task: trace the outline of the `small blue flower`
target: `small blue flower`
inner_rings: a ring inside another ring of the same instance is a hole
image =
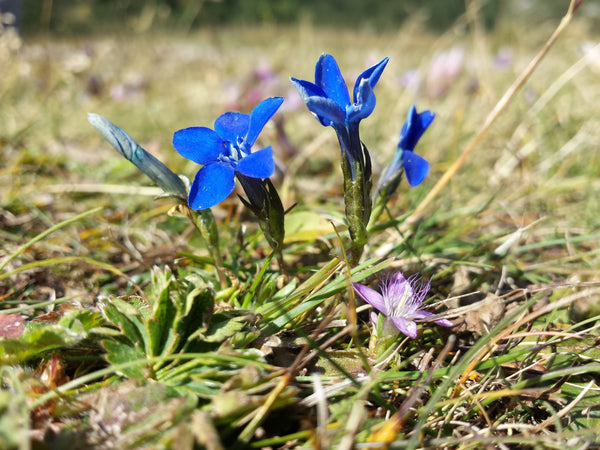
[[[173,145],[182,156],[203,166],[196,175],[189,192],[188,201],[190,208],[197,210],[209,208],[223,201],[235,188],[235,177],[238,173],[251,178],[268,178],[274,173],[273,149],[269,146],[252,153],[251,149],[263,128],[283,102],[283,97],[273,97],[264,100],[256,106],[250,115],[237,112],[228,112],[222,115],[215,121],[214,130],[206,127],[191,127],[174,132]]]
[[[353,91],[353,102],[351,102],[348,90],[337,63],[332,55],[322,54],[315,67],[315,83],[291,77],[291,80],[310,111],[315,114],[322,125],[337,128],[348,128],[370,115],[375,108],[376,100],[373,91],[389,59],[387,57],[375,65],[362,72],[356,80]]]
[[[414,153],[414,148],[423,134],[433,121],[436,115],[428,110],[418,114],[414,105],[410,109],[408,117],[401,130],[399,143],[393,159],[382,178],[380,184],[382,185],[394,176],[397,172],[403,168],[406,174],[407,181],[411,187],[415,187],[422,183],[429,171],[429,163],[422,157]]]
[[[435,314],[423,310],[423,302],[429,290],[429,282],[419,282],[418,274],[407,278],[400,272],[396,272],[388,280],[383,280],[380,286],[380,293],[364,285],[357,283],[353,283],[353,288],[360,298],[371,305],[386,317],[386,322],[390,322],[400,331],[407,336],[414,339],[417,335],[417,326],[414,320],[423,319],[433,316]],[[447,327],[453,326],[452,322],[446,319],[435,320],[436,324]]]

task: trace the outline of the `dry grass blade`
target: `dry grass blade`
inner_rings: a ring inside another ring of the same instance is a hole
[[[550,426],[554,424],[556,419],[560,419],[566,416],[584,397],[593,386],[595,383],[594,379],[587,384],[577,396],[574,400],[567,405],[556,414],[556,417],[550,417],[536,426],[533,430],[533,432],[539,432]]]
[[[11,255],[3,261],[0,265],[0,271],[4,269],[8,263],[31,247],[32,246],[54,232],[64,227],[81,219],[89,216],[101,211],[104,208],[98,207],[88,211],[87,211],[74,217],[67,219],[56,225],[51,227],[20,247]]]
[[[526,324],[530,323],[535,319],[548,313],[553,310],[557,310],[586,297],[600,294],[600,288],[594,288],[573,294],[540,308],[525,316],[496,335],[492,337],[487,347],[482,349],[466,368],[460,378],[454,392],[453,397],[458,394],[471,373],[475,367],[498,342],[506,338],[516,329]]]
[[[445,345],[423,381],[414,385],[409,394],[395,414],[385,423],[381,429],[372,434],[369,438],[369,442],[383,443],[386,444],[391,443],[402,429],[412,410],[419,400],[429,384],[431,383],[435,370],[440,367],[442,363],[446,358],[454,346],[456,339],[455,335],[450,335]],[[388,448],[386,445],[380,448]]]
[[[533,59],[517,79],[512,84],[485,119],[484,123],[481,128],[459,157],[456,160],[446,171],[422,201],[418,205],[412,213],[406,220],[406,224],[411,224],[416,222],[421,219],[427,206],[440,194],[453,177],[459,170],[471,153],[487,133],[491,126],[511,102],[517,92],[521,89],[554,44],[558,38],[570,23],[575,9],[582,2],[577,0],[571,0],[568,10],[558,26],[540,51]]]

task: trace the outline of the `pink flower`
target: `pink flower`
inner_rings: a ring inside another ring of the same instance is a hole
[[[406,279],[401,272],[396,272],[390,277],[382,281],[380,285],[381,293],[359,283],[353,283],[354,290],[361,298],[386,316],[387,320],[392,322],[395,327],[407,336],[414,339],[417,335],[417,326],[413,319],[423,319],[434,315],[433,313],[422,310],[423,302],[429,290],[429,282],[420,281],[417,274]],[[447,327],[454,326],[448,319],[435,320],[436,324]]]
[[[446,51],[435,53],[430,63],[426,81],[426,93],[429,98],[440,98],[446,96],[459,75],[464,65],[465,55],[464,48],[456,46]]]

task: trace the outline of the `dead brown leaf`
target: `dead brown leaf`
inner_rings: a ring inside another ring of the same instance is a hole
[[[504,300],[493,293],[489,293],[481,300],[477,300],[472,303],[466,312],[459,317],[452,320],[455,325],[453,330],[457,332],[470,332],[482,335],[495,326],[504,316],[506,310],[506,306]]]

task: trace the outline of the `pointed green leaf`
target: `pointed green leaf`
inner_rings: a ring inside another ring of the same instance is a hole
[[[203,334],[201,330],[198,330],[188,338],[191,340],[197,337],[201,337],[204,342],[213,343],[221,342],[231,337],[244,328],[245,324],[248,320],[248,318],[243,316],[237,317],[233,317],[229,314],[217,313],[213,318],[209,327]]]
[[[138,346],[129,344],[121,341],[107,339],[102,341],[102,344],[107,352],[106,357],[107,361],[114,365],[119,365],[145,359],[145,354]],[[118,372],[130,378],[137,379],[146,379],[145,366],[142,362],[140,365],[118,370]]]
[[[99,326],[103,323],[102,316],[97,312],[86,310],[73,310],[68,312],[59,320],[58,325],[74,330],[74,327],[83,331],[88,332],[95,327]]]
[[[139,327],[132,321],[136,316],[122,312],[122,307],[125,302],[117,299],[105,299],[100,304],[100,311],[107,320],[119,328],[122,332],[124,336],[134,344],[140,342],[145,342],[146,340],[143,334],[146,331],[140,331]],[[121,307],[118,308],[115,303]]]
[[[162,289],[154,305],[154,310],[152,314],[152,318],[147,321],[147,326],[150,344],[151,355],[156,356],[162,354],[166,341],[173,341],[173,336],[176,324],[174,322],[177,312],[176,308],[171,298],[171,280]]]
[[[185,302],[185,310],[183,315],[179,320],[177,326],[177,330],[183,340],[189,339],[192,334],[199,330],[206,330],[212,316],[215,300],[215,292],[207,285],[202,285],[193,289],[186,295]]]

